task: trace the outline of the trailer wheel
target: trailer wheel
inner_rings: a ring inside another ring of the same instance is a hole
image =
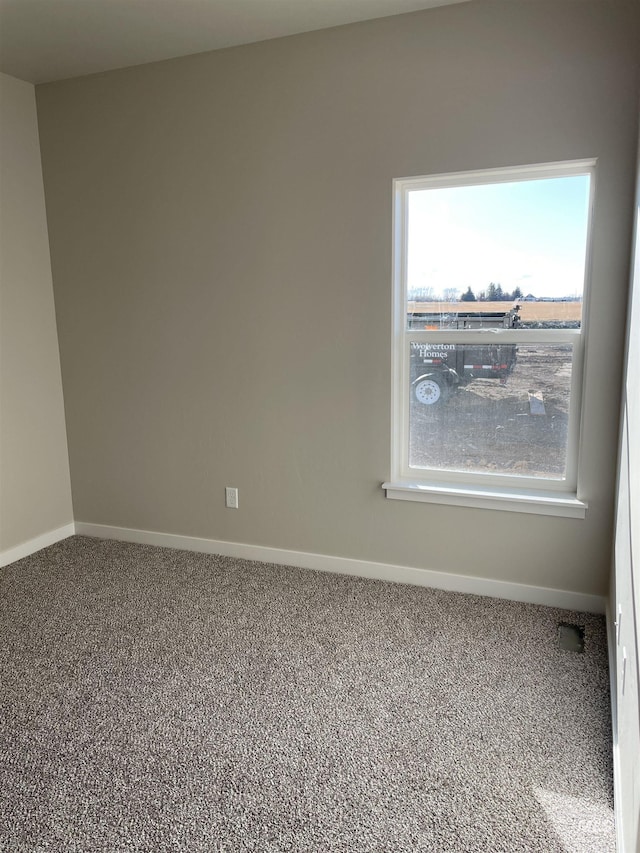
[[[417,401],[425,405],[432,405],[438,402],[443,397],[443,390],[436,380],[430,378],[426,378],[416,383],[414,390],[415,397]]]

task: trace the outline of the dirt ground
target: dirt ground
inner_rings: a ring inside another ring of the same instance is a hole
[[[411,466],[474,471],[491,471],[498,473],[560,478],[564,472],[568,422],[568,409],[571,375],[571,348],[567,346],[532,346],[519,346],[516,365],[504,385],[494,379],[475,379],[458,387],[449,399],[432,405],[424,405],[412,398],[410,405],[410,462]],[[543,402],[544,414],[532,414],[531,393]]]

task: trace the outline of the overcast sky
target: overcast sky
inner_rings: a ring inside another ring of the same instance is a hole
[[[454,287],[462,293],[470,286],[477,295],[493,281],[508,292],[519,286],[523,293],[543,297],[580,296],[583,290],[589,193],[589,176],[570,177],[443,189],[416,190],[409,193],[408,288],[432,287],[437,299],[445,288]]]

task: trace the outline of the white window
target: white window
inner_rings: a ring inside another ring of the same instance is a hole
[[[383,485],[389,497],[583,517],[587,506],[578,496],[578,463],[583,355],[588,303],[587,273],[590,218],[595,161],[572,162],[403,179],[394,181],[394,275],[392,448],[391,480]]]

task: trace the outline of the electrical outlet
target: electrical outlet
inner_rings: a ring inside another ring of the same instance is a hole
[[[225,487],[225,503],[227,508],[238,508],[238,489],[234,487]]]

